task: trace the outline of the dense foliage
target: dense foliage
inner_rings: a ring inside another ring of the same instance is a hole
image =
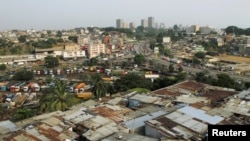
[[[135,55],[134,59],[134,63],[140,65],[141,65],[146,62],[145,56],[141,54],[136,54],[138,55]]]
[[[12,78],[13,80],[22,81],[27,81],[32,80],[34,76],[33,73],[33,72],[25,70],[21,70],[21,71],[16,72]]]
[[[68,108],[72,106],[81,102],[81,99],[79,99],[74,95],[70,94],[66,92],[66,84],[64,81],[55,79],[57,80],[54,80],[55,85],[53,88],[49,89],[51,91],[44,91],[47,93],[44,93],[44,94],[40,100],[40,104],[39,108],[41,112],[50,112],[59,110],[63,111],[68,110]]]
[[[45,63],[48,68],[52,68],[55,67],[59,65],[59,61],[57,57],[50,56],[46,56],[48,57],[45,57],[44,61],[45,59]]]
[[[236,26],[228,26],[225,30],[227,34],[231,34],[229,33],[233,34],[232,33],[236,35],[250,35],[250,28],[245,28],[247,29],[240,28]]]
[[[247,84],[247,83],[240,81],[236,80],[232,78],[227,74],[223,73],[217,74],[217,78],[212,77],[209,73],[209,71],[202,71],[198,73],[197,72],[195,80],[199,82],[205,83],[208,84],[222,87],[231,88],[239,91],[242,90],[246,89],[247,88],[245,84]]]

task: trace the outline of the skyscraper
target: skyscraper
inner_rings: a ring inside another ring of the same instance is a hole
[[[131,29],[135,29],[136,27],[135,23],[133,22],[132,21],[129,25],[130,30]]]
[[[153,28],[155,28],[155,22],[154,17],[148,17],[148,27]]]
[[[146,27],[148,27],[148,23],[147,19],[142,19],[141,22],[141,26],[145,28]]]
[[[116,28],[123,28],[124,24],[124,21],[121,19],[117,19],[116,22]]]

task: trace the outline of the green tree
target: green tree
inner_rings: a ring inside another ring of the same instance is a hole
[[[126,75],[121,77],[121,78],[116,80],[115,82],[114,80],[114,86],[115,90],[120,91],[126,91],[130,89],[137,88],[141,88],[152,89],[152,84],[151,80],[145,78],[144,75],[140,75],[135,73],[130,73]]]
[[[172,85],[178,82],[178,80],[174,77],[164,76],[160,78],[155,80],[153,84],[153,90],[155,90],[165,87]]]
[[[0,64],[0,71],[5,71],[7,67],[6,66],[5,64]]]
[[[27,36],[25,35],[21,35],[18,39],[19,42],[21,43],[25,43],[26,41]]]
[[[56,36],[60,38],[62,37],[62,31],[57,31],[57,32]]]
[[[187,75],[185,72],[178,72],[177,76],[176,77],[177,82],[179,82],[185,80]]]
[[[96,98],[100,98],[106,95],[107,91],[107,86],[104,82],[101,76],[102,75],[97,74],[93,76],[94,84],[92,90],[92,92]]]
[[[134,59],[134,63],[140,65],[146,62],[145,56],[141,54],[136,54],[138,55],[135,55]]]
[[[170,64],[168,70],[169,68],[169,72],[172,73],[174,72],[174,68],[173,64]]]
[[[22,48],[19,46],[13,46],[15,47],[11,47],[10,50],[11,54],[21,54],[21,52]]]
[[[54,90],[50,93],[48,93],[44,94],[40,101],[40,111],[43,112],[50,112],[59,110],[64,111],[68,109],[70,107],[81,102],[81,100],[74,96],[74,95],[66,93],[66,84],[64,81],[55,79],[57,80],[54,80],[55,86],[52,90]]]
[[[51,30],[47,30],[47,34],[50,36],[52,32]]]
[[[35,114],[34,110],[24,107],[22,108],[17,109],[15,113],[14,114],[14,118],[13,116],[14,120],[14,121],[18,121],[26,119],[31,117],[35,115]]]
[[[57,40],[58,43],[63,43],[65,41],[61,38],[60,38],[58,39]]]
[[[45,57],[45,60],[44,58],[46,66],[49,68],[53,68],[58,66],[59,65],[59,61],[57,57],[50,56],[46,56],[48,57]]]
[[[84,82],[88,83],[89,84],[93,84],[93,80],[91,75],[87,73],[81,73],[79,76],[80,79]]]
[[[179,72],[182,72],[183,71],[183,67],[181,66],[179,66],[178,69]]]
[[[50,38],[45,42],[48,44],[51,46],[52,46],[56,44],[57,44],[57,40],[52,38]]]
[[[163,53],[165,56],[169,56],[167,57],[173,58],[173,54],[172,54],[170,49],[164,49]]]
[[[20,70],[22,71],[18,71],[17,74],[16,72],[12,78],[13,80],[22,81],[27,81],[32,80],[34,76],[32,72],[30,71],[24,70]]]
[[[194,56],[192,59],[192,63],[195,64],[201,64],[201,61],[197,58],[199,57]]]
[[[69,36],[68,39],[73,42],[76,43],[77,43],[78,37],[76,36]]]
[[[198,52],[194,55],[200,59],[205,59],[205,57],[206,53],[204,52]]]
[[[222,73],[221,74],[217,74],[217,80],[216,85],[218,86],[230,88],[234,88],[235,84],[234,78],[233,80],[228,74]]]
[[[209,71],[205,70],[197,73],[196,74],[195,80],[198,82],[206,83],[207,84],[213,84],[214,81],[215,83],[215,79],[213,78],[209,75]]]
[[[0,121],[6,117],[7,113],[6,110],[7,112],[7,108],[5,107],[4,106],[1,102],[0,104]]]
[[[98,64],[98,58],[96,57],[92,58],[91,58],[89,62],[89,66],[94,66]]]

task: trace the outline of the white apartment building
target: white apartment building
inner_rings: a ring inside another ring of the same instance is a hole
[[[64,51],[62,53],[62,57],[65,59],[70,59],[75,58],[73,59],[84,57],[86,57],[86,54],[84,50],[81,50],[79,45],[77,44],[68,44],[64,46]]]
[[[199,27],[201,26],[195,25],[191,25],[193,26],[186,27],[185,30],[187,34],[193,34],[197,32],[198,30],[199,32],[201,28]]]
[[[163,37],[163,43],[170,43],[171,41],[171,37]]]
[[[123,23],[123,28],[129,28],[128,23],[124,22]]]
[[[148,20],[146,19],[142,19],[141,22],[141,26],[145,28],[148,27]]]
[[[201,29],[200,30],[202,34],[210,34],[211,32],[215,32],[221,35],[223,34],[223,31],[219,28],[211,26],[204,26],[199,28]]]
[[[78,45],[82,46],[86,44],[89,44],[90,40],[90,37],[88,36],[79,36],[77,40]]]
[[[91,58],[96,57],[102,53],[105,53],[105,44],[101,43],[101,41],[96,41],[98,42],[91,42],[88,47],[89,58]]]
[[[132,21],[129,25],[130,30],[131,29],[135,29],[136,28],[136,24],[133,22]]]

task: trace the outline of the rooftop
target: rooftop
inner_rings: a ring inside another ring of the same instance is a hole
[[[129,128],[130,129],[134,129],[144,126],[145,124],[144,122],[148,120],[150,120],[163,115],[167,114],[167,112],[163,111],[158,111],[156,112],[150,113],[140,117],[130,120],[127,121],[123,123],[125,127]]]
[[[107,118],[112,120],[117,123],[123,122],[124,120],[124,116],[128,113],[133,111],[127,108],[123,108],[119,106],[115,106],[106,104],[107,105],[105,105],[98,107],[90,109],[91,112],[95,114],[100,115]]]
[[[232,98],[225,104],[224,109],[233,113],[236,113],[241,115],[250,116],[250,101],[246,101],[239,98]]]
[[[180,109],[176,110],[186,114],[194,117],[195,118],[203,121],[210,124],[216,124],[223,120],[225,118],[218,116],[213,116],[206,114],[204,110],[197,109],[190,106],[185,106],[187,107],[184,107]]]
[[[100,127],[94,128],[89,129],[88,131],[82,134],[85,137],[89,140],[92,141],[96,141],[102,139],[111,135],[119,131],[119,127],[120,128],[116,123],[112,122],[108,124],[106,124]]]
[[[140,135],[126,133],[124,132],[118,132],[106,138],[101,140],[102,141],[115,141],[119,140],[128,141],[158,141],[158,139],[156,139]]]
[[[0,135],[6,134],[7,133],[12,132],[16,130],[17,130],[16,127],[15,123],[12,122],[8,120],[4,121],[0,121]]]

